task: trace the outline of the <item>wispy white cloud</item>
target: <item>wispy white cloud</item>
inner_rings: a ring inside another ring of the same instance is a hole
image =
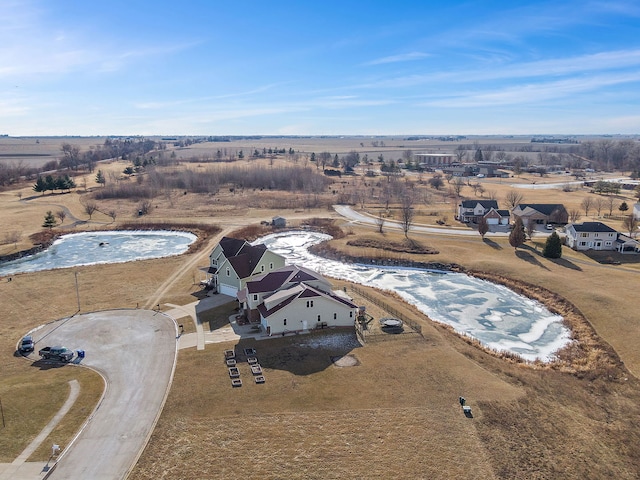
[[[414,61],[423,59],[432,55],[422,52],[411,52],[409,53],[401,54],[379,58],[361,64],[365,66],[370,66],[386,64],[402,62]]]
[[[640,68],[640,49],[631,49],[600,52],[592,54],[570,57],[549,59],[537,61],[513,63],[501,66],[493,65],[489,68],[456,69],[434,71],[427,73],[385,78],[350,86],[356,89],[381,89],[390,88],[395,89],[412,87],[429,84],[461,84],[495,80],[542,79],[566,77],[589,74],[619,72],[629,69]]]
[[[630,50],[619,50],[572,57],[551,59],[532,62],[526,62],[495,69],[487,72],[472,72],[475,79],[519,78],[528,77],[538,77],[600,71],[640,66],[640,48]]]
[[[605,75],[590,77],[568,79],[552,82],[545,82],[533,84],[518,85],[501,89],[482,92],[467,92],[456,95],[452,95],[447,98],[424,102],[423,106],[453,107],[457,108],[466,107],[502,106],[506,105],[533,104],[550,100],[568,97],[581,93],[588,92],[615,85],[640,81],[640,72],[635,72],[622,75]]]

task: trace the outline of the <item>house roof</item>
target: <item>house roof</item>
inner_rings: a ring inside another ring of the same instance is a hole
[[[272,292],[277,290],[288,284],[292,284],[313,281],[321,281],[331,285],[321,275],[311,270],[295,265],[287,265],[273,271],[257,277],[252,280],[247,282],[247,287],[248,293],[259,293]]]
[[[495,208],[491,208],[490,210],[486,212],[485,217],[495,217],[493,216],[502,217],[509,217],[511,213],[507,210],[500,210]]]
[[[263,244],[252,246],[248,244],[242,247],[238,255],[231,257],[227,257],[229,262],[240,279],[250,277],[256,266],[267,250],[267,247]]]
[[[620,234],[619,232],[617,240],[616,238],[616,243],[624,245],[636,245],[640,244],[638,241],[628,236],[621,233]]]
[[[514,211],[519,210],[523,212],[528,209],[531,209],[540,213],[548,216],[553,214],[553,212],[559,209],[565,209],[564,204],[518,204],[514,209]]]
[[[478,203],[487,210],[491,208],[498,209],[498,205],[496,200],[466,200],[462,201],[462,208],[475,208]]]
[[[238,255],[240,251],[244,246],[249,244],[244,240],[224,236],[220,241],[219,244],[225,257],[228,258]]]
[[[572,224],[573,229],[577,232],[602,233],[617,233],[616,230],[600,222],[584,222],[580,224]]]
[[[349,308],[359,308],[350,300],[339,296],[331,292],[325,292],[305,284],[298,284],[288,289],[277,291],[257,307],[261,315],[266,318],[292,303],[295,299],[304,298],[325,297],[341,304]]]

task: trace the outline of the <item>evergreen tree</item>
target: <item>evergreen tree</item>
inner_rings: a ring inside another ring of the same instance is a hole
[[[547,258],[561,258],[562,252],[562,242],[560,238],[555,231],[547,238],[545,245],[543,249],[543,256]]]
[[[57,225],[57,222],[54,215],[53,215],[52,211],[47,211],[43,222],[42,227],[51,229]]]
[[[103,185],[103,187],[106,182],[104,175],[101,170],[98,170],[97,174],[96,175],[96,182]]]
[[[47,175],[45,178],[46,190],[49,190],[54,191],[56,188],[56,182],[52,175]]]
[[[620,212],[624,214],[624,212],[625,212],[629,209],[628,204],[624,201],[623,201],[618,208],[620,211]]]
[[[525,243],[526,236],[523,223],[521,217],[517,217],[512,230],[509,236],[509,241],[510,245],[516,249],[520,246]]]
[[[477,149],[475,153],[474,159],[476,163],[478,162],[482,162],[483,160],[483,155],[481,149]]]
[[[41,177],[39,176],[37,179],[36,183],[34,184],[33,189],[36,193],[37,192],[44,194],[44,193],[47,189],[45,180]]]

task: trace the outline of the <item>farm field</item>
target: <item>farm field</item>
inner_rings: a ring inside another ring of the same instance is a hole
[[[379,187],[360,176],[339,178],[320,195],[318,206],[305,207],[306,193],[220,188],[216,195],[165,191],[154,198],[152,211],[139,218],[137,201],[121,198],[98,200],[99,210],[89,218],[82,204],[90,194],[106,187],[95,183],[95,174],[83,174],[85,186],[66,193],[35,193],[27,183],[0,191],[0,224],[20,233],[18,240],[0,245],[1,256],[31,247],[30,235],[39,232],[46,211],[66,210],[65,220],[54,231],[74,231],[114,228],[123,223],[158,224],[197,223],[220,226],[223,235],[281,214],[293,225],[313,217],[332,218],[347,236],[331,241],[332,247],[349,255],[459,264],[470,270],[506,277],[553,291],[576,306],[604,342],[622,362],[606,371],[597,368],[573,374],[539,366],[528,366],[495,357],[409,309],[423,328],[423,336],[395,336],[361,347],[329,342],[316,335],[269,340],[255,343],[268,382],[232,390],[222,359],[223,350],[246,345],[211,344],[203,351],[181,350],[172,390],[155,431],[130,478],[226,478],[247,475],[269,478],[379,478],[393,474],[407,478],[637,478],[639,472],[640,356],[636,347],[640,339],[636,303],[629,289],[638,282],[640,264],[628,258],[622,265],[601,264],[588,256],[564,248],[562,259],[553,261],[540,256],[544,238],[536,236],[516,253],[505,238],[435,234],[408,234],[411,239],[440,252],[432,255],[388,253],[383,245],[403,241],[402,233],[356,225],[338,216],[328,205],[342,192]],[[208,251],[202,250],[177,257],[125,264],[78,267],[82,311],[172,303],[185,304],[197,299],[200,266],[206,265]],[[19,384],[31,385],[28,396],[36,394],[44,373],[13,354],[17,340],[30,329],[76,311],[74,272],[67,270],[15,275],[10,282],[0,278],[0,351],[5,360],[0,378],[0,395],[4,401]],[[417,190],[427,192],[432,200],[416,205],[418,223],[432,225],[445,215],[449,225],[464,228],[453,221],[454,198],[421,185],[417,177],[407,176]],[[522,189],[524,203],[563,203],[568,209],[579,209],[584,198],[595,195],[583,187],[569,191]],[[563,178],[525,175],[512,178],[479,180],[501,200],[516,184],[555,183]],[[98,399],[101,379],[79,369],[69,369],[88,385],[82,411],[91,410]],[[309,139],[294,139],[306,151],[366,149],[349,139],[303,144]],[[352,208],[377,215],[382,207],[372,194]],[[100,169],[117,177],[130,162],[118,160],[99,164]],[[362,249],[346,245],[352,238],[374,238],[383,248]],[[211,155],[219,144],[199,144],[176,154]],[[4,461],[11,461],[27,439],[3,443]],[[352,367],[336,367],[330,357],[353,355],[359,364]],[[475,418],[465,418],[458,403],[459,394],[466,397]],[[15,418],[26,419],[35,405],[10,409]],[[207,162],[193,162],[167,168],[207,170]],[[582,219],[599,219],[619,229],[621,221],[592,214]],[[50,376],[50,385],[64,386],[69,375]],[[621,192],[615,202],[634,202],[632,192]],[[291,160],[277,158],[272,167],[287,168]],[[390,218],[397,218],[398,204],[390,204]],[[408,308],[392,296],[386,300],[399,308]],[[251,148],[251,140],[236,143],[239,148]],[[198,256],[197,267],[182,267]],[[52,401],[51,415],[64,398]],[[138,181],[134,178],[117,178],[124,184]],[[468,187],[461,194],[475,199]],[[262,159],[262,166],[271,168],[269,159]],[[175,275],[169,287],[162,284]]]

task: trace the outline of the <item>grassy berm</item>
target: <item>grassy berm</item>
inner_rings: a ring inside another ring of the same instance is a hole
[[[640,393],[638,381],[621,367],[606,377],[580,377],[554,370],[511,363],[488,353],[452,334],[448,328],[428,321],[409,307],[395,304],[423,325],[423,335],[385,335],[363,347],[354,346],[353,337],[347,333],[325,332],[267,340],[207,345],[206,351],[181,351],[174,384],[162,415],[149,444],[133,472],[132,479],[255,478],[321,479],[404,478],[533,479],[636,478],[639,471]],[[239,363],[243,387],[233,389],[223,358],[225,349],[235,348],[238,353],[249,347],[255,348],[267,382],[257,386],[246,362]],[[341,368],[331,360],[350,354],[357,365]],[[457,399],[461,394],[472,408],[473,418],[466,418]],[[374,307],[370,310],[377,318],[386,312]]]

